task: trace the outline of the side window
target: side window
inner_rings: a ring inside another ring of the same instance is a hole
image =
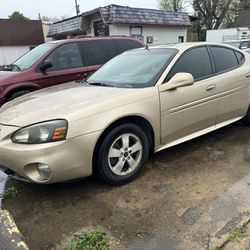
[[[77,44],[76,43],[72,43],[70,44],[66,44],[61,46],[57,48],[47,57],[46,61],[50,61],[52,63],[52,67],[47,70],[49,71],[53,71],[67,69],[73,68],[82,67],[83,65],[79,48]]]
[[[200,47],[191,50],[182,55],[177,62],[173,67],[169,75],[166,80],[170,80],[176,73],[182,73],[180,72],[187,73],[191,73],[196,81],[197,80],[198,80],[206,77],[212,74],[212,68],[210,58],[207,49],[204,47]]]
[[[216,73],[224,72],[225,71],[238,67],[238,63],[237,59],[233,50],[231,49],[220,47],[213,47],[215,46],[211,47],[211,51],[214,59]]]
[[[236,56],[240,65],[242,65],[244,63],[245,59],[244,55],[241,53],[237,51],[235,51]]]
[[[80,45],[81,50],[82,54],[85,58],[89,66],[97,65],[101,65],[105,63],[111,59],[118,54],[117,49],[115,45],[113,40],[92,40],[94,41],[89,41],[81,42]]]
[[[116,43],[118,48],[119,53],[123,53],[125,51],[132,49],[140,48],[143,46],[140,43],[133,40],[126,39],[122,39],[120,40],[115,40]]]

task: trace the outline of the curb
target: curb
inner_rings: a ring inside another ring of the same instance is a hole
[[[3,250],[29,250],[29,249],[26,244],[23,240],[23,236],[21,234],[14,221],[14,220],[10,214],[7,210],[0,210],[0,233],[1,231],[0,238],[0,249]]]

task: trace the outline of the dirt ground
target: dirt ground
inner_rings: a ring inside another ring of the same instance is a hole
[[[157,249],[207,249],[212,235],[216,234],[218,238],[224,234],[242,220],[250,215],[250,204],[247,198],[250,193],[250,127],[237,123],[199,138],[158,153],[152,156],[143,171],[137,179],[131,183],[121,187],[111,187],[92,178],[73,183],[44,186],[24,183],[10,179],[7,182],[6,186],[15,186],[20,190],[17,198],[3,200],[2,208],[10,211],[31,250],[52,249],[67,237],[83,228],[100,227],[107,231],[114,239],[115,249],[142,249],[146,250]]]

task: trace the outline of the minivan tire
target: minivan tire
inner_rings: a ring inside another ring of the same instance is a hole
[[[23,95],[30,93],[32,91],[26,90],[22,90],[18,91],[12,94],[8,99],[8,101],[11,101]]]
[[[149,155],[149,141],[147,136],[143,129],[137,125],[128,123],[126,124],[120,125],[109,132],[102,142],[97,155],[97,173],[100,179],[105,182],[112,185],[121,185],[129,182],[136,178],[144,166],[147,160]],[[111,166],[111,161],[115,162],[114,165],[116,166],[120,163],[121,165],[124,164],[120,173],[118,175],[115,167]],[[111,149],[119,155],[112,158]],[[124,140],[128,142],[128,147],[123,145]]]

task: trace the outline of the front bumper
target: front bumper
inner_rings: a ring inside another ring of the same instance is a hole
[[[12,133],[8,130],[8,135],[3,138],[0,137],[0,166],[3,166],[6,172],[13,176],[13,177],[31,182],[49,184],[49,183],[62,182],[85,177],[92,175],[92,158],[95,146],[99,133],[97,132],[69,139],[64,141],[40,144],[33,145],[13,144],[10,138]],[[40,180],[37,170],[31,166],[38,163],[46,164],[50,168],[52,173],[50,178],[45,181]],[[0,134],[7,128],[1,127],[3,130]],[[14,132],[18,128],[12,128]]]

